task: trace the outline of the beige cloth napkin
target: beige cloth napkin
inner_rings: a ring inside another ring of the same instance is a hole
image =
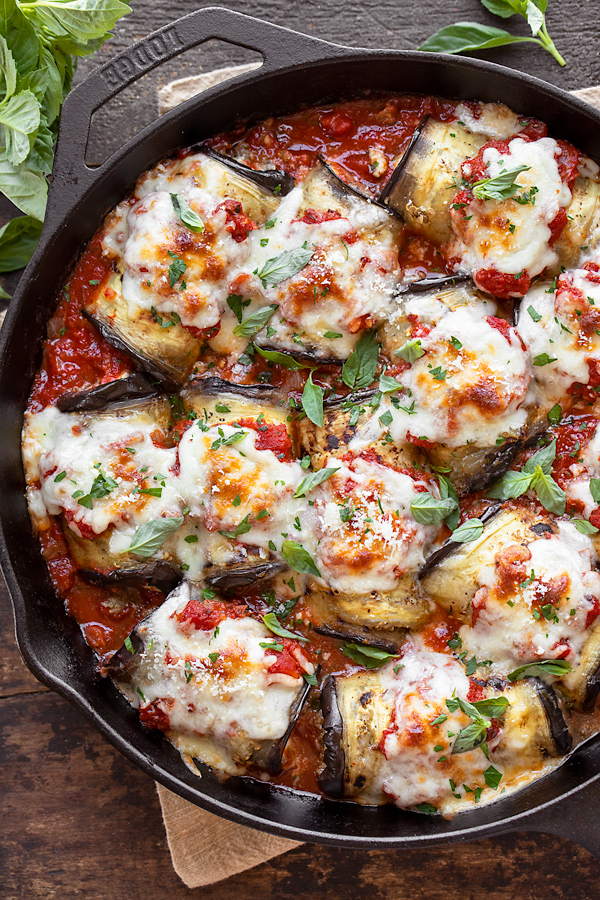
[[[188,888],[210,885],[258,865],[301,845],[297,842],[277,837],[229,822],[199,808],[157,784],[168,843],[175,871]],[[159,89],[159,109],[162,114],[185,100],[217,84],[258,67],[258,62],[247,65],[219,69],[212,72],[177,80]],[[600,85],[572,92],[575,95],[600,109]]]

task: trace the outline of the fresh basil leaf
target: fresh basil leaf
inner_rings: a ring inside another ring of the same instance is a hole
[[[526,16],[527,24],[529,25],[534,36],[538,35],[544,23],[544,16],[542,11],[530,0],[526,0]]]
[[[138,527],[133,537],[131,545],[124,552],[131,552],[143,558],[149,558],[161,547],[166,540],[180,528],[184,520],[184,516],[176,517],[160,518],[146,523],[142,526]]]
[[[553,478],[542,470],[541,466],[537,466],[532,479],[532,486],[536,493],[542,505],[547,511],[560,515],[564,514],[566,505],[566,495]]]
[[[473,722],[473,723],[461,730],[454,743],[450,754],[454,755],[470,751],[480,745],[485,739],[488,726],[486,723]]]
[[[9,162],[16,166],[24,162],[30,151],[30,143],[29,136],[35,133],[40,123],[40,108],[39,103],[34,94],[29,90],[24,90],[0,103],[0,124],[4,139],[4,152]]]
[[[471,22],[459,22],[441,29],[425,41],[418,49],[424,51],[446,53],[452,54],[472,50],[486,49],[518,43],[535,41],[534,38],[515,36],[502,29]]]
[[[0,300],[11,300],[12,298],[13,297],[0,286]]]
[[[278,284],[300,272],[308,263],[312,257],[314,250],[301,247],[292,250],[288,250],[273,258],[267,259],[260,271],[256,272],[257,276],[261,281],[264,287]]]
[[[15,93],[17,82],[17,67],[12,53],[5,38],[0,33],[0,68],[4,76],[4,99],[7,100]]]
[[[323,427],[323,392],[321,387],[313,383],[311,371],[304,387],[302,398],[302,406],[309,420],[319,427]]]
[[[591,478],[589,485],[591,495],[595,503],[600,503],[600,478]]]
[[[421,341],[420,339],[416,339],[407,342],[400,348],[394,352],[394,356],[401,358],[406,362],[410,364],[414,363],[418,359],[423,356],[425,352],[422,348]]]
[[[369,386],[374,379],[377,367],[379,347],[375,331],[370,331],[363,334],[357,343],[352,353],[342,366],[342,380],[350,389],[357,390]]]
[[[517,498],[521,496],[530,489],[532,481],[532,473],[517,472],[510,470],[503,475],[486,493],[487,497],[504,500]]]
[[[473,185],[473,195],[478,199],[482,200],[493,199],[501,201],[509,198],[516,193],[520,186],[516,180],[517,176],[524,171],[529,171],[531,167],[524,165],[519,165],[512,169],[508,170],[503,170],[497,175],[491,178],[487,178],[476,181]]]
[[[517,13],[517,9],[515,9],[514,3],[511,3],[510,0],[481,0],[482,5],[495,15],[503,18],[507,18]]]
[[[501,718],[510,704],[507,698],[502,696],[498,696],[491,698],[473,702],[472,705],[478,713],[490,719],[495,718]]]
[[[571,671],[571,666],[569,662],[565,660],[542,660],[523,665],[512,671],[508,676],[508,681],[514,681],[523,678],[536,676],[545,674],[560,677]]]
[[[533,365],[538,367],[542,367],[557,361],[557,358],[550,357],[547,353],[543,353],[538,355],[533,358]]]
[[[285,540],[282,545],[282,555],[286,563],[293,569],[301,574],[311,574],[317,576],[321,575],[314,561],[308,552],[297,542],[290,540]]]
[[[317,676],[314,674],[303,673],[303,679],[310,685],[314,687],[318,686]]]
[[[304,642],[308,642],[308,638],[305,637],[290,631],[281,625],[274,612],[270,612],[261,617],[265,625],[270,631],[278,636]]]
[[[394,378],[383,373],[380,377],[379,384],[379,391],[382,393],[389,393],[404,389],[403,385]]]
[[[240,536],[249,532],[252,526],[250,522],[249,523],[250,514],[247,514],[242,521],[241,521],[233,532],[225,531],[218,532],[229,540],[233,540]]]
[[[370,669],[378,668],[393,659],[398,658],[398,654],[394,654],[379,648],[360,644],[347,642],[342,645],[342,652],[348,657],[363,667]]]
[[[483,529],[483,524],[480,518],[472,518],[467,520],[461,525],[453,531],[451,540],[460,543],[464,543],[476,540],[482,535]]]
[[[169,256],[173,261],[170,266],[168,272],[168,278],[170,287],[173,288],[177,282],[183,275],[187,269],[187,265],[184,260],[171,251],[168,251]]]
[[[291,356],[278,351],[263,350],[256,343],[254,346],[255,351],[261,356],[267,360],[275,364],[280,365],[291,371],[295,371],[306,368],[311,368],[308,364],[300,362],[295,359]]]
[[[552,408],[547,415],[548,420],[550,424],[555,425],[559,423],[562,416],[562,410],[561,406],[557,403]]]
[[[440,491],[440,495],[442,499],[450,499],[454,501],[455,505],[454,509],[443,519],[452,532],[458,525],[460,517],[459,499],[456,491],[449,479],[438,471],[438,479]]]
[[[30,216],[21,216],[13,219],[0,229],[0,272],[7,272],[16,270],[26,266],[38,243],[42,227],[42,222]]]
[[[184,198],[175,193],[170,193],[173,207],[176,214],[180,221],[192,231],[196,233],[200,233],[204,231],[204,224],[196,212],[192,209]]]
[[[318,485],[330,478],[340,468],[323,468],[318,471],[311,473],[304,478],[294,493],[294,498],[302,498],[311,490]]]
[[[234,328],[234,334],[244,337],[251,338],[265,326],[278,308],[278,304],[273,304],[260,309],[246,318]]]
[[[46,31],[55,38],[70,38],[78,45],[109,37],[106,33],[112,29],[119,18],[131,12],[129,5],[118,0],[44,0],[44,3],[28,3],[28,14],[40,23]]]
[[[416,521],[420,524],[429,525],[439,525],[456,507],[456,501],[451,498],[441,499],[434,498],[429,492],[420,492],[411,503],[411,512]]]
[[[415,805],[415,809],[419,811],[420,813],[428,815],[433,815],[438,814],[438,808],[431,803],[423,802]]]
[[[583,519],[573,519],[572,521],[577,530],[581,533],[585,535],[590,535],[599,533],[599,529],[593,525],[588,521]]]
[[[241,324],[243,315],[243,308],[250,303],[250,300],[244,301],[241,295],[232,294],[227,297],[227,304],[236,317],[239,323]]]
[[[540,313],[536,311],[534,307],[531,304],[527,309],[527,311],[534,322],[536,322],[540,321],[542,317]]]
[[[552,467],[556,457],[556,438],[549,444],[542,448],[530,457],[523,467],[522,471],[529,474],[533,474],[537,466],[540,466],[545,475],[551,475]]]
[[[6,159],[0,158],[0,191],[25,213],[38,219],[43,220],[45,212],[48,184],[46,178],[27,169],[26,164],[15,166]]]
[[[487,785],[496,791],[499,786],[500,782],[503,776],[501,772],[491,765],[484,771],[484,778]]]

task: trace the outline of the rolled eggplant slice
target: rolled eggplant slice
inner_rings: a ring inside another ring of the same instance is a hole
[[[405,391],[392,394],[386,403],[391,405],[390,435],[397,441],[418,439],[432,464],[445,469],[459,494],[482,490],[506,471],[523,445],[540,427],[547,410],[535,391],[530,390],[533,369],[530,358],[505,311],[468,282],[423,291],[410,290],[398,296],[395,314],[378,330],[384,352],[394,365],[398,359],[404,368],[396,374]]]
[[[558,686],[562,695],[574,709],[591,712],[595,707],[600,689],[600,621],[596,620],[589,630],[587,639],[582,648],[577,661],[573,666],[571,671],[562,677]]]
[[[420,127],[393,173],[379,200],[398,213],[410,229],[436,243],[446,243],[453,238],[450,208],[457,190],[455,181],[461,179],[461,163],[475,156],[487,140],[484,136],[472,133],[458,122],[444,123],[428,118]]]
[[[506,790],[516,789],[529,774],[569,751],[572,740],[552,689],[535,678],[509,685],[478,685],[485,698],[505,697],[509,704],[487,733],[487,757],[479,746],[451,752],[473,720],[455,703],[445,701],[454,696],[465,699],[470,685],[461,664],[445,655],[418,648],[407,640],[399,662],[394,661],[375,671],[360,671],[348,676],[331,676],[323,687],[321,703],[324,717],[325,768],[320,777],[321,788],[332,796],[353,799],[361,803],[378,804],[390,801],[406,809],[432,803],[440,813],[449,813],[465,807],[480,793],[486,803],[496,798],[484,773],[492,766]]]
[[[335,398],[324,401],[324,420],[322,426],[316,426],[307,416],[296,422],[296,437],[300,456],[310,455],[312,469],[318,470],[324,467],[330,456],[341,457],[349,452],[353,441],[360,435],[362,444],[368,442],[369,448],[378,454],[391,465],[396,465],[400,468],[426,469],[426,458],[419,448],[407,443],[398,446],[376,435],[374,441],[369,441],[369,425],[372,419],[379,415],[379,399],[374,391],[370,390],[347,395],[343,398]],[[365,438],[361,436],[365,431]]]
[[[393,639],[393,630],[416,629],[423,626],[432,613],[432,606],[427,598],[418,595],[418,584],[411,573],[396,578],[396,585],[393,589],[384,591],[355,589],[337,590],[328,586],[324,588],[315,586],[310,591],[311,608],[318,617],[327,633],[333,631],[349,639],[355,637],[364,642],[377,644],[377,638],[387,638],[389,644]],[[321,576],[327,580],[328,574],[321,565]]]
[[[279,393],[266,387],[230,385],[217,379],[199,380],[184,390],[181,396],[191,425],[183,434],[178,450],[180,467],[179,484],[187,506],[204,529],[203,543],[206,553],[206,576],[209,581],[228,590],[254,580],[265,580],[282,569],[282,545],[293,525],[293,533],[288,539],[310,544],[310,527],[306,517],[307,499],[293,496],[306,474],[296,458],[290,418]]]
[[[425,590],[465,623],[458,631],[462,651],[481,660],[488,660],[492,674],[505,676],[523,666],[533,665],[540,660],[564,660],[571,666],[557,681],[571,698],[573,704],[580,707],[591,701],[600,647],[596,621],[600,604],[600,575],[592,565],[596,557],[590,537],[579,533],[571,522],[558,520],[554,522],[523,509],[504,511],[488,522],[480,539],[458,548],[450,546],[431,563],[422,581]]]
[[[314,167],[301,185],[283,200],[272,227],[259,240],[253,235],[254,246],[252,272],[255,278],[240,282],[239,292],[251,299],[262,292],[264,302],[277,304],[279,308],[269,322],[268,328],[257,336],[256,343],[263,349],[279,349],[299,359],[322,363],[346,361],[363,331],[387,317],[393,304],[393,296],[402,279],[398,256],[402,239],[402,223],[387,210],[356,192],[338,178],[327,165],[321,163]],[[307,250],[303,265],[282,278],[273,268],[291,252],[294,258],[302,249]]]
[[[103,409],[113,404],[134,401],[147,398],[157,394],[156,383],[152,381],[142,373],[138,372],[111,382],[105,383],[91,389],[82,392],[65,394],[58,399],[56,406],[62,412],[91,412]]]
[[[254,169],[234,158],[220,153],[205,145],[201,145],[198,149],[207,156],[234,172],[246,180],[254,182],[261,188],[277,197],[286,196],[295,186],[296,182],[290,174],[281,170],[273,169],[266,170]]]
[[[99,287],[88,307],[82,310],[83,314],[112,346],[123,352],[166,391],[176,391],[189,376],[200,355],[201,342],[171,316],[162,317],[142,307],[132,310],[122,296],[122,276],[115,272],[106,284]],[[172,323],[164,328],[161,321]]]
[[[576,266],[581,257],[583,246],[587,249],[593,249],[597,247],[600,234],[600,183],[594,178],[579,176],[572,187],[572,199],[568,209],[567,221],[554,247],[562,266],[569,268]]]
[[[164,559],[145,562],[131,553],[115,553],[111,548],[111,534],[110,530],[91,539],[86,539],[74,533],[63,518],[63,529],[70,555],[83,577],[92,584],[100,586],[120,585],[124,587],[135,587],[145,585],[152,585],[168,594],[181,581],[181,571],[175,559]]]
[[[140,720],[146,727],[160,730],[187,755],[230,774],[243,774],[257,767],[275,773],[281,769],[281,758],[287,741],[307,696],[309,687],[303,676],[313,675],[315,670],[299,642],[275,637],[263,624],[250,616],[245,606],[202,598],[201,589],[184,582],[167,599],[165,603],[135,627],[128,646],[116,654],[107,670],[129,702],[140,711]]]
[[[141,400],[116,403],[102,410],[77,413],[62,413],[55,407],[46,407],[42,412],[29,417],[26,426],[28,482],[39,485],[39,499],[48,515],[60,516],[73,558],[95,583],[153,584],[170,588],[178,579],[172,551],[167,551],[166,534],[172,532],[167,523],[163,545],[158,544],[150,563],[144,551],[138,558],[127,553],[139,527],[173,517],[181,524],[184,506],[173,471],[177,456],[176,448],[170,447],[170,407],[166,397],[150,397]],[[165,565],[154,565],[159,558]]]

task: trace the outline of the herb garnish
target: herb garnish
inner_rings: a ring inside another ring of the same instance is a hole
[[[184,520],[184,516],[178,517],[165,517],[150,521],[136,529],[131,545],[121,553],[131,552],[143,558],[149,558],[158,550],[167,539],[180,528]]]
[[[288,250],[273,258],[267,259],[260,270],[256,270],[255,273],[261,281],[264,288],[268,285],[276,285],[300,272],[309,262],[313,254],[313,250],[302,247],[291,250]]]
[[[174,210],[180,221],[192,231],[196,233],[200,233],[204,231],[204,224],[195,211],[191,208],[186,200],[175,193],[170,193],[172,203]]]
[[[566,498],[565,493],[551,476],[552,465],[556,455],[556,438],[551,443],[534,454],[525,464],[520,472],[510,470],[487,491],[487,497],[504,500],[517,498],[531,489],[535,491],[542,505],[547,511],[561,515],[565,512]]]

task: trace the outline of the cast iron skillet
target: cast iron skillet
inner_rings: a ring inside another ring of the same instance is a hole
[[[291,792],[236,777],[223,783],[207,770],[200,779],[188,772],[176,751],[158,733],[144,730],[137,716],[108,680],[101,679],[94,673],[94,655],[56,597],[29,522],[20,450],[22,416],[40,358],[47,323],[70,267],[107,212],[133,187],[136,177],[174,149],[194,143],[247,119],[255,120],[297,110],[300,106],[359,96],[368,90],[409,92],[504,102],[520,113],[542,118],[556,137],[566,138],[600,162],[600,113],[573,97],[536,79],[487,62],[424,53],[354,49],[323,42],[219,7],[200,10],[149,36],[96,71],[68,96],[64,105],[46,221],[41,242],[19,286],[2,329],[0,348],[0,420],[4,434],[0,459],[0,556],[14,607],[18,644],[29,667],[40,680],[72,701],[111,743],[152,777],[191,802],[229,819],[294,839],[354,847],[423,846],[492,836],[506,831],[533,830],[557,833],[581,843],[600,858],[600,737],[581,746],[560,769],[513,796],[460,815],[450,822],[389,807],[371,808]],[[124,87],[163,61],[212,37],[259,51],[265,59],[262,68],[212,89],[176,108],[147,128],[93,172],[83,163],[91,113]]]

